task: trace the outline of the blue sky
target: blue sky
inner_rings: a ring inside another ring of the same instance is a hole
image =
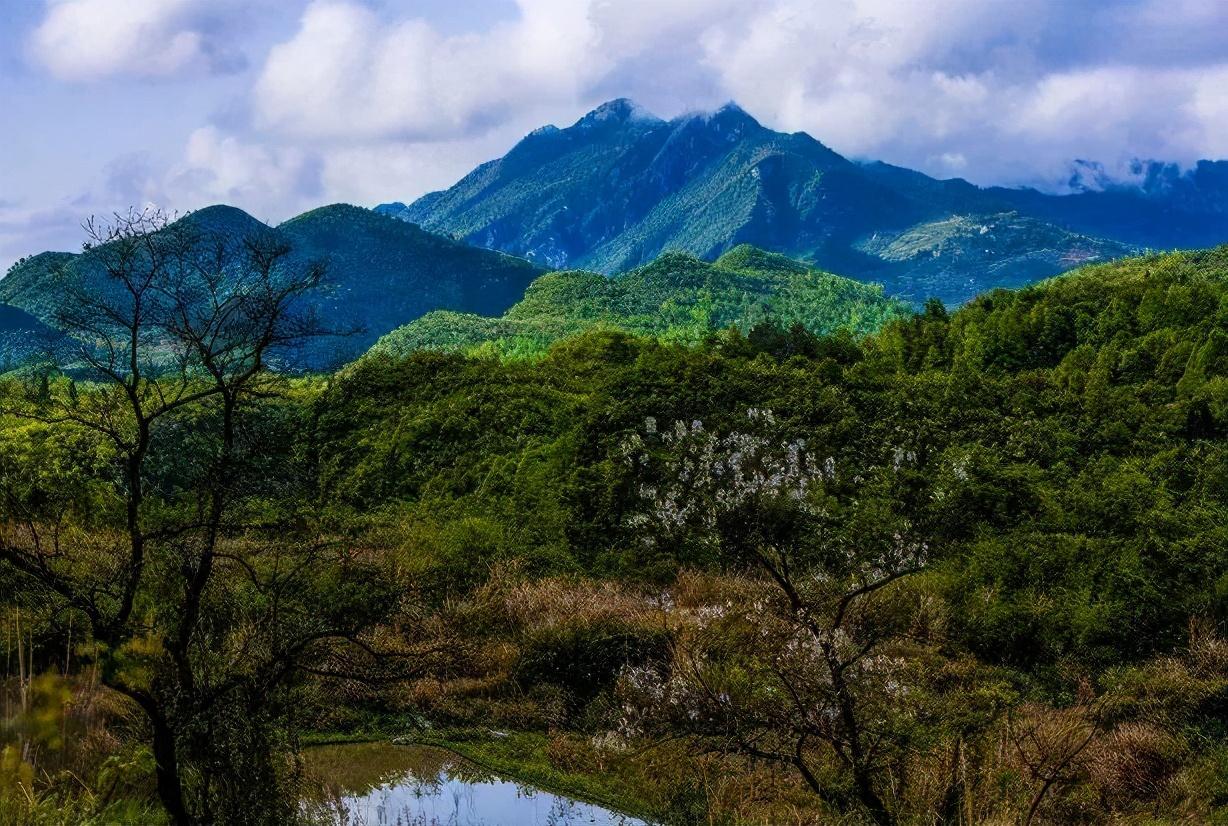
[[[502,154],[524,133],[544,123],[569,123],[606,98],[629,96],[665,117],[735,100],[766,124],[782,130],[805,130],[847,156],[888,160],[939,176],[1061,189],[1074,159],[1094,159],[1124,178],[1133,157],[1189,162],[1228,156],[1228,3],[1216,0],[462,0],[0,0],[0,98],[4,135],[0,150],[0,272],[18,257],[48,248],[75,249],[85,215],[151,203],[177,212],[226,201],[274,222],[321,203],[405,200],[451,183],[477,163]]]

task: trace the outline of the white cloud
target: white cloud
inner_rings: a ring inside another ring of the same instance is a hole
[[[1214,157],[1228,157],[1228,63],[1213,69],[1197,72],[1191,80],[1192,93],[1184,104],[1184,112],[1189,122],[1188,128],[1192,133],[1185,136],[1189,144],[1207,148],[1207,155]]]
[[[937,157],[936,163],[946,170],[953,174],[958,174],[964,170],[967,166],[967,159],[962,153],[954,152],[946,152]]]
[[[45,16],[30,38],[30,56],[57,78],[73,81],[90,81],[112,76],[159,77],[198,67],[218,71],[236,67],[242,60],[230,47],[227,29],[220,25],[219,7],[232,5],[227,1],[211,4],[206,0],[49,0]]]
[[[318,205],[323,193],[320,186],[320,161],[314,154],[295,147],[272,146],[245,141],[211,126],[196,129],[189,137],[182,162],[168,173],[164,187],[166,201],[177,204],[225,203],[242,207],[263,220],[277,221],[290,217],[292,211]]]
[[[893,0],[832,0],[820,4],[798,0],[771,0],[703,24],[704,66],[719,77],[722,89],[770,126],[808,132],[847,155],[883,158],[938,174],[962,173],[981,183],[1035,183],[1053,186],[1068,176],[1072,158],[1094,158],[1112,164],[1134,157],[1182,161],[1228,155],[1228,139],[1221,128],[1228,106],[1223,80],[1228,62],[1228,43],[1221,42],[1195,65],[1185,65],[1184,44],[1206,39],[1198,30],[1228,17],[1223,4],[1185,0],[1183,14],[1171,15],[1157,35],[1157,3],[1102,5],[1073,0],[1020,0],[1010,3],[946,0],[923,4]],[[1154,51],[1169,42],[1170,65],[1130,65],[1135,52]],[[1114,47],[1107,58],[1099,49],[1107,39]]]
[[[317,0],[306,9],[296,36],[272,49],[253,94],[257,124],[299,138],[353,140],[392,137],[421,140],[463,135],[516,116],[522,109],[563,100],[574,101],[603,70],[603,59],[592,48],[594,35],[584,2],[573,0],[520,0],[520,17],[477,34],[443,35],[423,19],[410,19],[387,24],[367,7],[342,0]]]
[[[1076,157],[1099,161],[1111,176],[1128,178],[1132,157],[1188,161],[1228,155],[1228,4],[1213,0],[931,0],[516,0],[502,19],[466,15],[466,26],[449,25],[447,2],[404,4],[346,0],[85,0],[51,0],[29,41],[30,56],[63,80],[170,75],[235,67],[234,43],[258,40],[241,22],[248,16],[279,36],[255,70],[249,96],[229,102],[221,124],[174,134],[179,146],[149,145],[149,155],[121,158],[80,202],[63,201],[55,214],[11,207],[0,210],[0,256],[47,245],[30,219],[34,215],[65,238],[75,238],[75,215],[152,201],[178,211],[226,201],[273,222],[325,202],[405,200],[452,183],[478,163],[504,154],[522,135],[545,122],[565,125],[601,100],[626,95],[667,116],[735,100],[772,129],[805,130],[847,156],[879,158],[942,176],[962,175],[979,183],[1032,183],[1059,189]],[[269,23],[291,5],[301,17]]]
[[[931,3],[888,0],[517,0],[518,16],[475,32],[446,35],[424,18],[389,18],[354,0],[315,0],[303,14],[297,33],[271,50],[253,94],[256,126],[283,140],[324,143],[333,167],[367,179],[356,158],[378,162],[371,148],[390,151],[404,170],[421,165],[404,159],[448,155],[427,146],[457,147],[456,157],[469,157],[481,136],[529,129],[557,113],[565,123],[602,98],[631,96],[668,115],[733,99],[774,129],[804,130],[847,155],[873,157],[990,183],[1062,181],[1070,159],[1151,156],[1182,161],[1225,153],[1226,98],[1221,74],[1228,65],[1228,46],[1205,35],[1228,17],[1217,0],[1183,0],[1165,15],[1158,0],[1111,4],[1090,0],[935,0]],[[1121,62],[1136,53],[1159,57],[1167,46],[1171,66],[1136,66]],[[1198,44],[1199,58],[1192,66],[1182,44]]]
[[[96,212],[98,205],[137,205],[151,203],[168,210],[181,212],[217,202],[237,206],[265,221],[277,223],[321,204],[339,201],[365,205],[448,186],[478,163],[502,153],[519,134],[505,129],[463,141],[412,143],[384,141],[333,147],[322,153],[291,144],[242,137],[209,125],[191,132],[180,158],[168,167],[158,167],[140,153],[120,157],[108,165],[104,182],[80,200]]]
[[[70,204],[61,204],[46,208],[35,208],[25,203],[0,203],[0,276],[6,274],[10,266],[23,257],[48,249],[71,251],[79,250],[83,237],[81,212]]]
[[[371,205],[385,201],[411,199],[426,192],[450,186],[480,163],[502,155],[527,130],[522,125],[514,125],[487,132],[475,137],[441,142],[415,142],[381,141],[353,146],[332,148],[322,155],[321,185],[329,200]]]

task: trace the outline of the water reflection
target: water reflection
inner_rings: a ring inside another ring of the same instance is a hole
[[[305,755],[312,791],[302,804],[315,822],[345,826],[643,826],[643,821],[626,817],[594,805],[554,795],[489,774],[444,750],[417,746],[395,746],[386,742],[316,747]]]

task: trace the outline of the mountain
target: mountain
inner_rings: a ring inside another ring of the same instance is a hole
[[[915,225],[902,231],[883,230],[856,240],[853,249],[900,269],[893,279],[894,291],[911,296],[935,294],[938,286],[972,297],[991,287],[1018,288],[1079,265],[1132,255],[1140,250],[1129,245],[1067,231],[1058,226],[1012,212],[983,215],[956,215]]]
[[[352,335],[323,339],[299,356],[300,366],[322,368],[347,361],[365,351],[381,335],[432,310],[444,309],[497,315],[522,297],[525,287],[544,270],[528,262],[499,252],[472,247],[359,207],[338,204],[313,210],[271,229],[236,207],[212,206],[181,218],[204,232],[220,232],[235,238],[270,231],[291,245],[291,264],[322,260],[328,264],[325,282],[308,300],[333,328],[359,331]],[[65,293],[60,279],[104,279],[93,254],[88,251],[81,254],[44,253],[19,262],[0,283],[0,301],[21,309],[53,325],[57,302]]]
[[[51,321],[57,305],[58,293],[54,286],[54,280],[63,269],[70,266],[79,257],[71,253],[57,252],[44,252],[23,259],[16,263],[0,281],[0,301],[45,321]]]
[[[992,189],[987,191],[1021,211],[1044,220],[1055,222],[1079,232],[1110,237],[1151,248],[1206,248],[1228,241],[1228,161],[1203,161],[1185,171],[1171,163],[1135,161],[1129,181],[1123,182],[1110,178],[1098,164],[1077,161],[1071,181],[1072,195],[1057,197],[1043,194],[1031,189]]]
[[[1139,172],[1143,185],[1089,187],[1065,197],[1024,189],[980,188],[960,179],[938,180],[918,172],[881,163],[853,163],[804,133],[786,134],[767,129],[736,105],[665,121],[622,99],[603,104],[568,128],[544,127],[529,134],[503,157],[480,166],[448,190],[427,194],[411,204],[385,203],[376,210],[471,243],[516,254],[550,267],[588,269],[611,274],[649,262],[667,250],[683,251],[710,260],[745,242],[860,279],[885,283],[888,292],[916,302],[932,295],[954,305],[993,286],[1019,283],[1063,271],[1074,264],[1111,259],[1148,247],[1207,246],[1228,239],[1228,163],[1204,163],[1187,173],[1162,164]]]
[[[816,334],[845,330],[861,335],[878,329],[886,320],[911,314],[907,304],[884,296],[880,287],[825,273],[779,255],[742,244],[710,264],[686,253],[667,253],[652,263],[615,278],[586,271],[551,272],[532,282],[523,299],[499,318],[450,312],[434,312],[386,334],[371,351],[399,356],[418,349],[495,352],[504,355],[535,355],[559,339],[599,326],[676,341],[694,342],[732,325],[746,332],[768,318],[787,328],[798,322]]]
[[[60,337],[53,329],[22,309],[6,304],[0,304],[0,372],[5,372],[18,366],[28,358],[44,351],[48,345],[52,344]]]

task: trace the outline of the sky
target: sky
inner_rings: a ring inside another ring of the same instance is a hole
[[[274,223],[324,203],[405,201],[451,184],[480,162],[500,156],[528,131],[548,123],[568,125],[605,100],[627,96],[664,118],[736,102],[770,128],[808,133],[850,158],[884,160],[941,176],[1062,191],[1075,159],[1095,160],[1125,180],[1133,158],[1181,162],[1228,157],[1228,3],[1223,0],[0,0],[0,273],[20,257],[46,249],[77,249],[85,216],[151,204],[176,212],[227,202]]]

